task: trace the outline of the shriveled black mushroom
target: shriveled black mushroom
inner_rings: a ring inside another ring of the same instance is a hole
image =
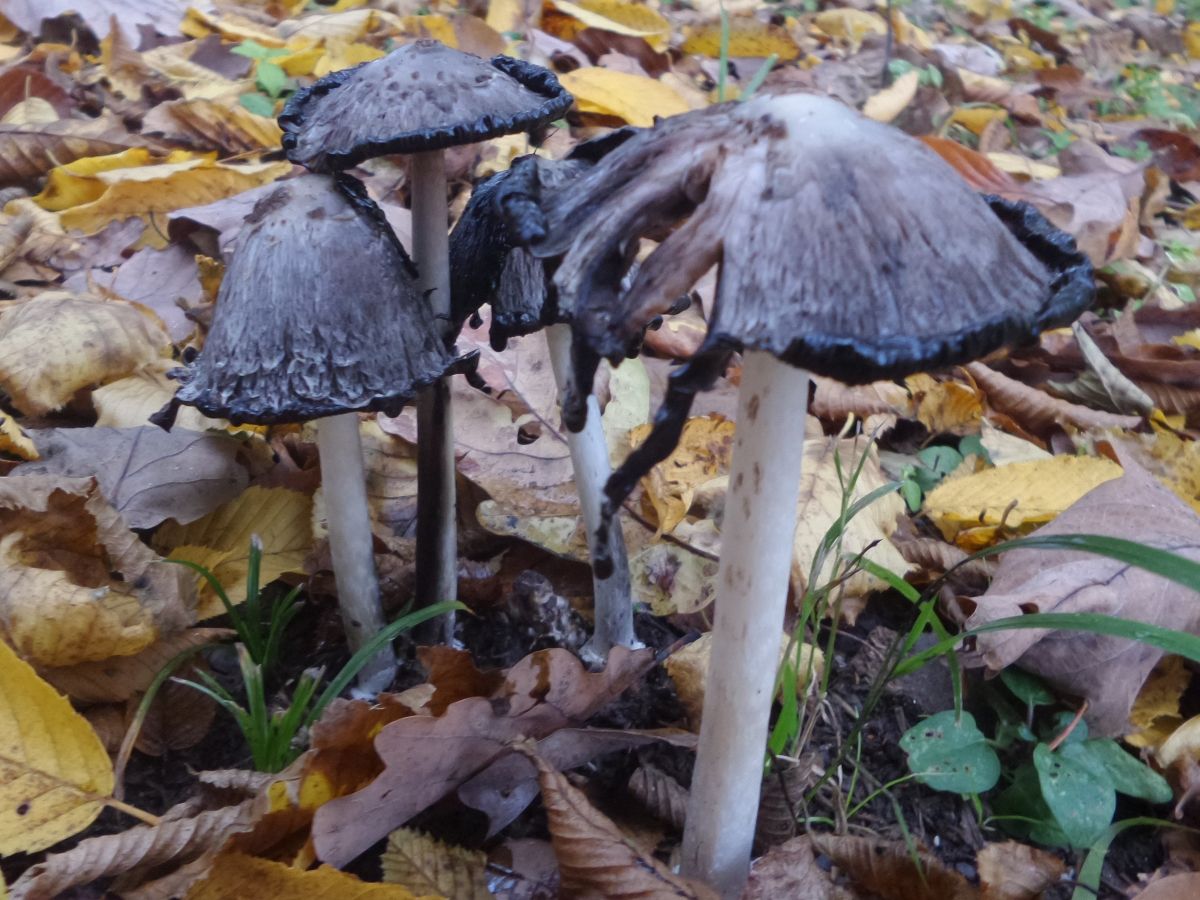
[[[775,646],[783,621],[794,531],[808,380],[805,368],[855,384],[963,361],[1072,320],[1090,303],[1092,270],[1071,241],[1030,208],[976,195],[939,157],[918,141],[821,96],[769,96],[674,117],[634,136],[572,182],[569,190],[541,198],[545,224],[530,235],[534,255],[563,258],[555,276],[559,304],[575,327],[575,402],[581,412],[599,356],[619,362],[642,327],[713,265],[719,265],[718,287],[707,338],[697,356],[675,374],[651,435],[608,482],[609,515],[645,472],[673,449],[695,393],[709,386],[735,351],[745,351],[734,456],[725,506],[713,653],[684,842],[684,871],[708,879],[725,897],[739,894],[748,869],[775,670],[761,662],[762,647]],[[642,264],[628,291],[621,288],[641,236],[677,226]]]
[[[222,283],[213,322],[202,351],[188,367],[171,373],[182,385],[159,421],[169,428],[177,403],[192,405],[207,415],[260,424],[292,423],[318,419],[318,441],[331,549],[341,609],[350,646],[356,650],[382,628],[383,619],[375,570],[357,411],[396,413],[422,388],[466,364],[451,357],[417,288],[413,266],[378,208],[350,176],[307,175],[279,183],[258,202],[246,220]],[[360,683],[379,690],[394,675],[395,661],[389,648],[361,672]]]
[[[549,70],[500,55],[488,61],[429,40],[418,40],[377,60],[328,76],[294,95],[279,118],[288,159],[319,171],[340,170],[376,156],[399,153],[411,154],[413,247],[421,291],[427,295],[449,345],[457,332],[450,311],[447,190],[443,153],[444,148],[537,128],[564,114],[573,101]],[[457,584],[453,431],[448,386],[439,380],[418,397],[418,515],[417,601],[422,606],[456,598]]]
[[[485,303],[491,304],[491,345],[502,350],[511,336],[526,335],[543,328],[560,396],[569,376],[571,336],[569,326],[559,322],[548,286],[546,265],[512,240],[506,218],[519,222],[524,208],[538,216],[535,197],[543,191],[565,190],[576,176],[594,163],[596,148],[584,143],[568,159],[557,161],[531,156],[519,158],[513,166],[478,185],[449,238],[453,314],[460,323]],[[635,646],[630,583],[623,538],[617,522],[600,531],[604,485],[611,473],[608,448],[596,397],[589,397],[590,416],[583,430],[566,434],[583,521],[587,530],[590,554],[612,560],[614,571],[611,578],[594,578],[594,632],[583,652],[591,661],[602,662],[614,645]],[[605,146],[618,144],[606,136]]]

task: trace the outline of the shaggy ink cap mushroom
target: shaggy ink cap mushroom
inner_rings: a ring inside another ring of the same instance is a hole
[[[892,127],[868,120],[828,97],[796,95],[768,96],[671,117],[628,139],[561,191],[541,197],[544,227],[529,235],[531,252],[540,257],[563,257],[555,276],[559,308],[576,329],[574,384],[564,420],[577,423],[600,357],[618,363],[640,338],[643,327],[717,262],[721,269],[706,340],[695,356],[675,373],[653,432],[608,483],[609,511],[617,507],[646,472],[673,450],[695,393],[711,386],[735,351],[764,351],[791,365],[855,385],[963,362],[1073,320],[1091,302],[1093,269],[1071,240],[1026,204],[977,195],[932,149]],[[621,285],[642,236],[680,223],[641,265],[627,291]]]
[[[420,388],[469,363],[449,355],[417,289],[413,266],[379,209],[368,197],[361,183],[347,176],[306,175],[279,183],[256,204],[241,232],[220,289],[214,321],[202,351],[189,366],[171,373],[181,384],[174,400],[197,408],[206,415],[257,424],[295,423],[352,411],[379,411],[395,416]]]
[[[574,100],[548,69],[503,55],[488,60],[450,48],[434,40],[419,40],[403,46],[383,58],[331,74],[293,95],[279,118],[284,150],[290,160],[317,171],[341,170],[381,155],[416,153],[483,141],[494,137],[535,129],[565,114]]]

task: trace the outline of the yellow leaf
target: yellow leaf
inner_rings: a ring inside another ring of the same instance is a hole
[[[490,0],[487,10],[486,24],[501,34],[519,32],[524,31],[525,21],[525,15],[522,0]]]
[[[381,57],[385,55],[383,51],[362,43],[347,43],[339,41],[330,41],[312,72],[315,77],[322,77],[333,72],[352,67]]]
[[[1180,346],[1189,347],[1200,350],[1200,328],[1196,328],[1172,337],[1172,342]]]
[[[707,607],[715,598],[718,563],[674,544],[663,542],[648,546],[633,556],[630,562],[631,587],[636,600],[646,604],[655,616],[696,613]]]
[[[548,18],[544,17],[545,29],[567,40],[580,30],[589,27],[620,34],[643,38],[657,52],[666,51],[671,33],[670,24],[663,16],[648,6],[616,0],[579,0],[575,3],[568,0],[548,0],[554,9],[573,20],[576,24],[565,29],[553,27]]]
[[[63,228],[77,229],[87,234],[95,234],[112,222],[136,216],[150,222],[154,216],[181,208],[204,205],[267,183],[290,173],[292,166],[288,162],[240,164],[217,163],[210,158],[98,173],[97,178],[106,184],[106,190],[98,199],[60,213]],[[152,246],[165,246],[166,240],[160,232],[149,228],[148,233],[159,236]]]
[[[1180,725],[1156,750],[1155,757],[1160,767],[1165,768],[1178,764],[1186,770],[1188,764],[1195,765],[1200,759],[1200,716],[1193,716]]]
[[[61,292],[46,292],[0,315],[0,384],[8,393],[14,405],[24,413],[40,415],[64,407],[80,389],[96,386],[121,378],[158,358],[171,344],[162,328],[133,305],[117,301],[107,301]]]
[[[245,597],[249,542],[252,535],[260,536],[264,549],[261,566],[261,583],[265,585],[288,572],[303,572],[303,562],[312,545],[312,498],[305,494],[282,488],[251,487],[240,496],[199,520],[182,526],[172,521],[165,522],[154,535],[154,544],[173,559],[184,559],[198,563],[213,571],[233,603],[243,602]],[[203,620],[221,614],[225,609],[206,584],[201,591],[197,620]]]
[[[102,743],[86,720],[73,709],[67,699],[47,684],[6,644],[0,641],[0,682],[5,686],[0,695],[0,855],[38,852],[75,834],[92,824],[104,806],[100,799],[112,793],[114,781],[111,763]]]
[[[391,833],[381,859],[384,883],[403,885],[412,890],[434,893],[459,900],[490,900],[486,876],[487,856],[484,852],[444,843],[415,829],[401,828]]]
[[[692,418],[686,422],[675,449],[667,459],[653,467],[642,481],[646,499],[656,514],[658,530],[655,537],[672,532],[689,512],[696,488],[728,471],[735,430],[734,422],[718,415]],[[651,431],[652,425],[644,424],[630,431],[631,446],[637,447]]]
[[[1024,176],[1031,179],[1050,179],[1059,177],[1062,173],[1061,169],[1056,166],[1040,161],[1035,161],[1015,153],[995,151],[985,154],[988,160],[1003,172],[1010,174]]]
[[[245,900],[250,890],[254,895],[277,900],[444,900],[434,894],[419,898],[403,886],[364,882],[352,875],[327,866],[307,871],[269,860],[236,853],[228,853],[217,857],[208,876],[187,894],[187,900]]]
[[[458,44],[457,37],[453,24],[443,15],[432,14],[423,16],[408,16],[403,18],[404,32],[415,38],[432,38],[450,47],[457,49]]]
[[[53,211],[59,211],[96,200],[104,191],[104,184],[92,177],[101,172],[117,169],[148,165],[152,158],[150,151],[144,148],[132,148],[120,153],[82,158],[50,170],[43,190],[33,198],[42,208]]]
[[[981,135],[984,129],[993,121],[1005,121],[1008,115],[1007,111],[1001,107],[981,106],[960,107],[954,111],[948,120],[948,124],[956,124],[961,126],[977,136]]]
[[[285,41],[273,32],[266,29],[257,23],[245,17],[233,14],[218,17],[204,12],[194,7],[188,7],[184,20],[180,25],[180,32],[187,36],[198,39],[203,38],[211,34],[217,34],[229,41],[236,42],[251,40],[265,47],[277,48],[285,46]]]
[[[596,67],[584,67],[560,76],[560,82],[576,99],[577,108],[582,112],[614,116],[636,126],[647,127],[653,125],[655,116],[665,117],[686,112],[690,109],[685,99],[669,87],[653,79],[644,76]]]
[[[295,77],[305,76],[313,74],[315,66],[325,53],[325,49],[320,46],[308,46],[286,55],[274,57],[272,61],[281,67],[288,76]]]
[[[0,411],[0,453],[8,454],[26,460],[33,460],[38,459],[39,455],[33,443],[12,417]]]
[[[765,58],[775,53],[781,61],[791,61],[800,55],[799,47],[784,27],[763,22],[753,16],[738,16],[729,19],[729,40],[728,53],[730,57],[744,57]],[[684,53],[694,53],[713,58],[719,58],[723,27],[718,23],[710,23],[696,27],[684,29],[685,39],[682,49]]]
[[[889,86],[871,96],[864,105],[862,112],[866,117],[879,122],[887,123],[892,121],[905,109],[915,96],[919,86],[920,73],[915,70],[910,70],[899,77]]]
[[[147,425],[151,415],[159,410],[174,396],[178,383],[166,377],[166,372],[177,367],[175,362],[165,358],[155,360],[130,375],[95,389],[92,393],[92,402],[98,417],[95,425],[100,427],[127,428]],[[181,406],[176,416],[176,427],[198,431],[226,428],[229,423],[225,420],[207,418],[192,406]],[[246,430],[249,426],[242,426],[237,430]]]
[[[171,103],[164,106],[171,116],[190,132],[203,139],[206,144],[220,147],[229,152],[236,153],[279,149],[282,133],[274,119],[254,114],[238,103],[198,98]]]
[[[1014,463],[943,482],[926,497],[924,510],[946,539],[963,546],[977,549],[990,543],[1005,533],[1022,533],[1050,521],[1094,487],[1122,475],[1121,467],[1105,458],[1056,456],[1049,459]]]
[[[1184,34],[1184,42],[1187,54],[1190,59],[1196,60],[1200,60],[1200,22],[1192,22],[1186,28]]]
[[[938,381],[925,373],[907,377],[906,382],[915,407],[915,417],[933,434],[951,433],[964,436],[978,432],[983,412],[983,395],[977,388],[955,381]]]
[[[1126,743],[1139,748],[1158,748],[1183,722],[1180,712],[1180,700],[1191,681],[1191,673],[1187,668],[1182,657],[1172,655],[1162,658],[1143,685],[1131,709],[1130,720],[1135,730],[1124,738]]]
[[[843,40],[856,47],[868,35],[884,35],[887,30],[886,21],[877,14],[851,8],[840,8],[823,11],[815,16],[814,23],[820,30],[831,37]]]

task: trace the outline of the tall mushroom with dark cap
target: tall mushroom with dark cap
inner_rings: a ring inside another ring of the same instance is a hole
[[[450,269],[453,316],[460,323],[486,303],[491,305],[490,341],[495,349],[503,350],[510,338],[543,329],[560,397],[569,381],[571,335],[569,325],[559,322],[544,262],[511,240],[505,213],[517,217],[545,191],[569,190],[569,183],[632,133],[624,130],[578,146],[565,160],[551,160],[529,155],[475,187],[470,200],[450,235]],[[583,653],[594,661],[604,660],[614,645],[635,646],[630,582],[623,537],[618,522],[611,518],[607,529],[600,529],[604,485],[612,471],[597,398],[588,395],[588,419],[582,430],[566,434],[590,555],[611,560],[612,577],[594,579],[594,632]]]
[[[236,423],[275,424],[316,420],[329,539],[342,616],[350,647],[355,651],[383,627],[357,412],[378,410],[395,416],[418,391],[461,366],[450,355],[417,287],[415,270],[380,210],[350,176],[307,175],[280,183],[260,199],[246,220],[221,286],[212,325],[202,351],[188,367],[171,373],[182,383],[174,399],[155,420],[169,428],[179,402]],[[363,688],[376,691],[388,686],[395,672],[395,658],[387,647],[358,676]]]
[[[674,448],[695,393],[710,386],[735,351],[744,351],[736,443],[725,505],[711,667],[683,847],[684,872],[705,878],[725,896],[737,896],[747,875],[776,670],[761,655],[778,641],[786,604],[810,370],[855,384],[965,361],[1070,321],[1088,305],[1092,290],[1092,269],[1070,240],[1029,207],[975,194],[939,157],[919,142],[824,97],[792,95],[762,97],[670,118],[625,142],[561,192],[543,198],[544,221],[530,231],[536,256],[563,256],[555,277],[560,303],[575,327],[576,404],[588,388],[599,356],[619,362],[641,327],[714,264],[720,268],[707,339],[695,357],[675,373],[651,435],[608,482],[606,514],[611,515],[642,474]],[[678,225],[643,263],[627,291],[620,287],[641,235]]]
[[[549,70],[501,55],[488,61],[430,40],[418,40],[378,60],[332,74],[294,95],[279,118],[287,158],[316,171],[343,170],[369,158],[392,154],[411,154],[413,250],[421,288],[442,328],[444,340],[451,346],[456,332],[451,323],[448,263],[448,213],[443,149],[538,128],[564,114],[573,101]],[[438,380],[418,397],[418,514],[417,602],[422,606],[455,599],[457,566],[453,432],[448,385]]]

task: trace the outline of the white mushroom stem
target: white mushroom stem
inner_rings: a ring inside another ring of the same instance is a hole
[[[593,578],[594,596],[594,633],[582,652],[590,661],[603,662],[614,645],[638,646],[633,628],[631,589],[628,563],[618,515],[613,516],[607,535],[614,571],[608,579]],[[574,477],[591,558],[595,558],[604,497],[603,490],[612,469],[598,401],[594,395],[588,395],[586,426],[578,433],[566,431],[566,438],[573,465]],[[544,330],[559,397],[564,395],[571,378],[570,352],[572,340],[570,326],[555,323]]]
[[[448,380],[442,379],[417,394],[418,454],[416,601],[419,607],[457,599],[457,554],[454,439]],[[438,332],[446,331],[450,315],[447,188],[443,150],[414,154],[411,158],[413,237],[413,257],[419,273],[418,286],[429,302],[432,314],[442,325]],[[453,619],[451,613],[444,617],[444,639],[452,641]]]
[[[705,880],[726,899],[740,895],[748,875],[776,677],[775,652],[783,628],[793,548],[805,426],[808,374],[762,352],[746,353],[741,378],[735,445],[724,511],[712,651],[705,692],[702,725],[684,832],[682,867],[684,874]]]
[[[365,470],[357,413],[346,413],[321,419],[316,423],[325,510],[339,604],[350,649],[356,651],[383,628],[384,621],[372,548],[373,540],[366,489]],[[359,673],[358,682],[363,689],[373,694],[386,688],[395,676],[396,662],[393,650],[389,645],[379,652]]]

